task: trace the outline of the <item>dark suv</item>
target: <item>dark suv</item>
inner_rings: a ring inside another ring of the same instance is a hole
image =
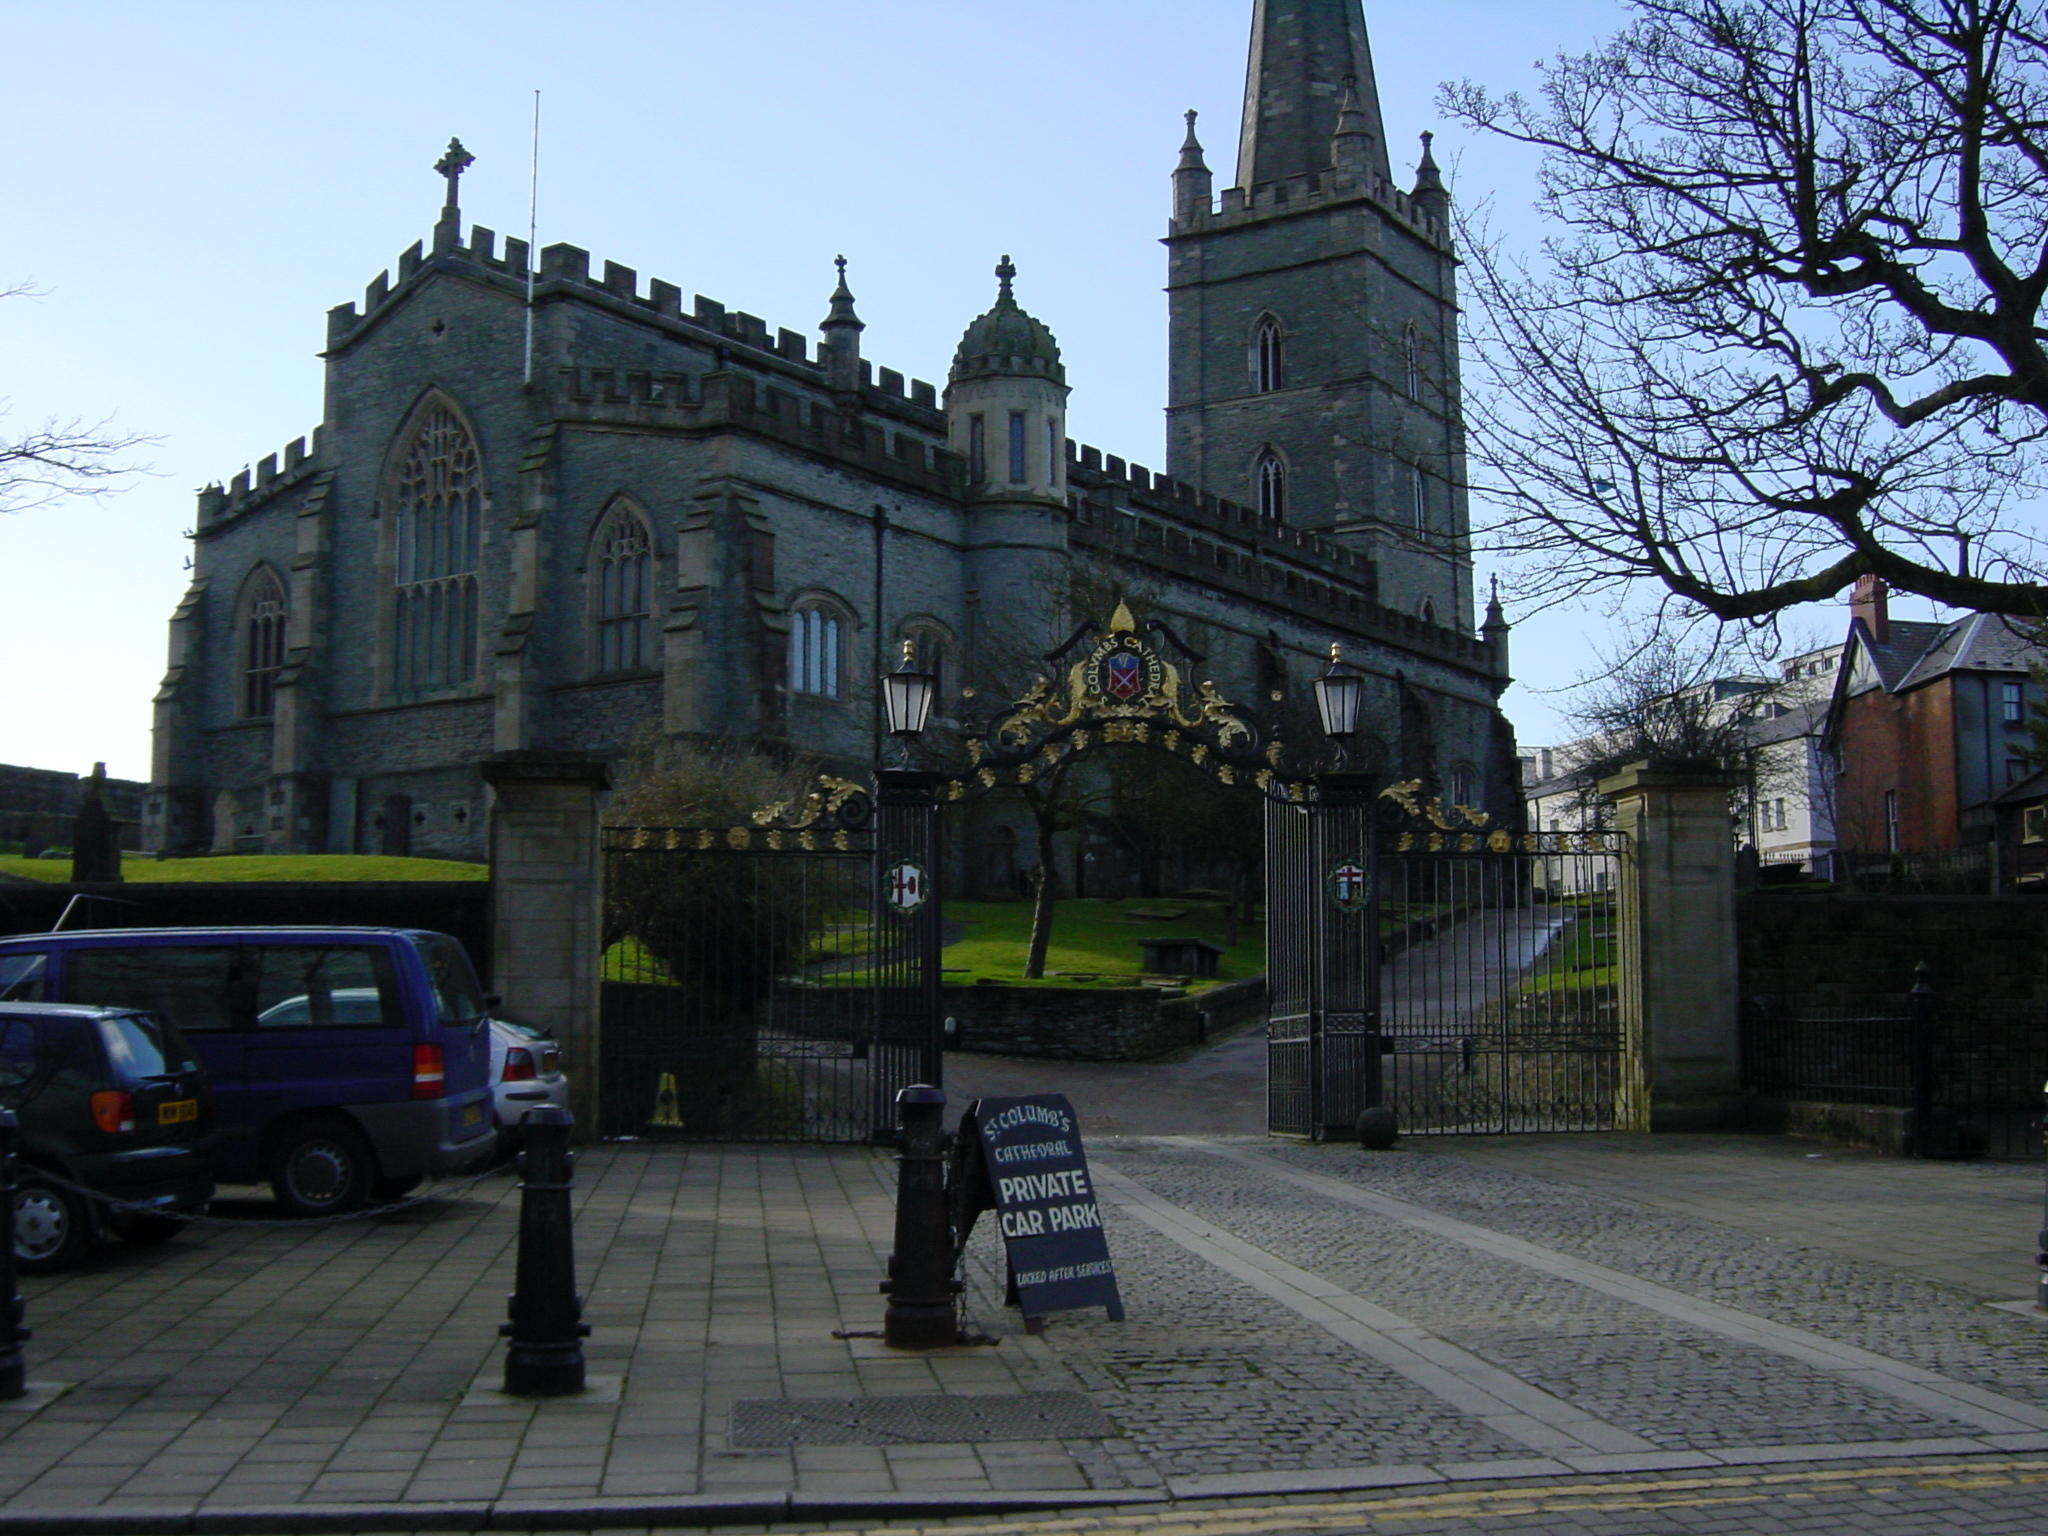
[[[209,1156],[214,1138],[212,1092],[198,1058],[174,1027],[147,1013],[115,1008],[41,1003],[0,1003],[0,1104],[18,1114],[14,1245],[17,1264],[25,1272],[53,1272],[82,1260],[102,1235],[148,1244],[169,1239],[210,1201],[214,1188]],[[66,1185],[78,1185],[137,1208],[112,1209]]]

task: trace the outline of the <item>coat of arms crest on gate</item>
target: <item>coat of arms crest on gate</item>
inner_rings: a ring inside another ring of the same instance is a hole
[[[1364,909],[1370,901],[1372,889],[1372,878],[1369,868],[1360,859],[1344,858],[1337,861],[1329,871],[1327,883],[1332,902],[1342,911],[1353,912]]]

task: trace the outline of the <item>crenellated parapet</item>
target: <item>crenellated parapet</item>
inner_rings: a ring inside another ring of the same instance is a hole
[[[215,482],[197,492],[196,530],[203,533],[210,527],[233,520],[318,473],[319,433],[317,429],[288,443],[281,453],[266,455],[251,468],[244,468],[224,487]]]
[[[367,285],[362,304],[346,303],[328,311],[328,348],[332,350],[349,344],[422,272],[439,269],[494,280],[523,294],[531,276],[537,301],[572,293],[678,329],[681,334],[756,354],[760,361],[798,370],[826,385],[826,361],[822,348],[814,355],[807,335],[783,326],[772,330],[764,319],[697,294],[686,311],[682,289],[673,283],[651,278],[643,288],[637,270],[608,259],[595,268],[589,251],[564,242],[542,248],[537,270],[528,271],[532,254],[526,241],[507,237],[500,255],[494,230],[472,224],[467,242],[430,255],[418,241],[399,257],[396,285],[387,268]],[[860,381],[863,391],[936,412],[939,392],[931,383],[863,363]]]
[[[1320,616],[1351,633],[1427,654],[1491,676],[1496,656],[1484,639],[1379,604],[1375,564],[1362,553],[1314,532],[1264,518],[1251,508],[1200,491],[1197,487],[1087,446],[1068,443],[1071,532],[1078,543],[1094,545],[1108,554],[1148,559],[1221,590]]]
[[[597,366],[564,366],[557,371],[564,420],[631,426],[653,426],[701,432],[729,428],[746,431],[926,494],[956,500],[965,494],[964,463],[925,431],[893,429],[864,410],[850,414],[810,394],[782,388],[733,369],[698,375]],[[884,370],[900,389],[903,377]]]
[[[1228,229],[1263,222],[1278,216],[1321,209],[1345,202],[1364,200],[1379,206],[1428,245],[1448,250],[1452,242],[1443,213],[1377,174],[1351,175],[1330,171],[1300,174],[1250,187],[1234,187],[1222,191],[1219,205],[1210,206],[1205,199],[1184,200],[1170,222],[1169,237]]]

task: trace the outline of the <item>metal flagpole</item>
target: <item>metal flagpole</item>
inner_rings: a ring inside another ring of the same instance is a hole
[[[537,241],[537,209],[538,153],[540,126],[540,89],[535,89],[534,94],[533,129],[530,168],[529,231],[526,280],[523,384],[530,389],[533,379],[533,305],[538,254]]]

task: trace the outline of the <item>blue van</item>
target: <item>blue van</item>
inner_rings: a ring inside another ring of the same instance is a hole
[[[409,929],[282,928],[93,930],[0,939],[0,1002],[70,1002],[145,1011],[170,1020],[189,1041],[211,1076],[220,1141],[214,1173],[222,1183],[270,1183],[281,1206],[301,1216],[336,1214],[402,1195],[427,1175],[462,1172],[488,1161],[496,1144],[488,1068],[488,1005],[462,946],[446,935]]]

